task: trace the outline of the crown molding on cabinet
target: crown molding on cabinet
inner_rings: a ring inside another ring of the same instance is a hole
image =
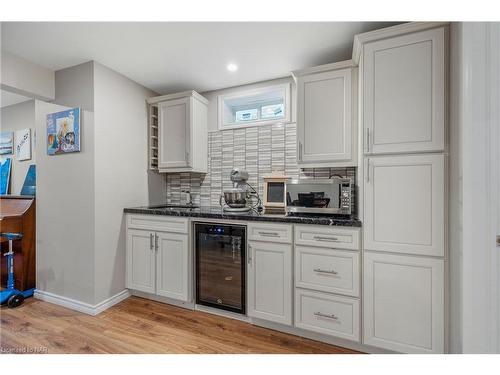
[[[352,56],[352,60],[355,65],[359,64],[363,44],[396,36],[400,36],[405,34],[418,32],[447,25],[449,25],[449,22],[410,22],[390,27],[355,35],[354,39]]]
[[[328,71],[341,69],[355,67],[358,65],[352,60],[345,60],[347,61],[336,62],[308,68],[292,71],[292,75],[295,80],[301,76]]]
[[[189,90],[187,91],[180,92],[178,93],[170,94],[159,96],[148,98],[147,101],[148,104],[155,104],[169,100],[177,99],[192,96],[194,97],[203,103],[207,105],[209,102],[207,99],[195,91],[193,90]]]

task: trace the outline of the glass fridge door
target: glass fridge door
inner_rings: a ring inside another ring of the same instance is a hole
[[[245,313],[245,247],[246,240],[244,227],[236,226],[227,226],[200,224],[195,224],[196,240],[196,303],[239,313]]]

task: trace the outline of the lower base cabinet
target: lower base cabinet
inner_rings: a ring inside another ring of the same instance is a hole
[[[160,232],[156,234],[158,237],[157,244],[156,277],[157,283],[156,294],[161,296],[183,301],[189,301],[189,259],[188,236],[183,234],[167,233]]]
[[[360,307],[359,300],[355,298],[346,297],[319,292],[299,289],[297,288],[295,294],[295,327],[303,329],[341,338],[355,341],[359,341],[360,337]]]
[[[444,261],[441,259],[389,254],[364,252],[364,344],[404,353],[444,353]]]
[[[190,288],[190,268],[191,258],[188,238],[188,234],[167,232],[128,228],[127,232],[126,259],[126,286],[130,289],[157,295],[185,302],[189,301],[191,297]]]
[[[248,274],[248,305],[247,312],[248,316],[287,325],[292,325],[292,246],[287,244],[253,241],[248,241],[248,262],[247,266]]]
[[[127,233],[126,256],[127,261],[126,270],[126,274],[127,288],[149,293],[155,293],[155,274],[156,256],[154,244],[154,240],[155,232],[143,230],[128,229]]]

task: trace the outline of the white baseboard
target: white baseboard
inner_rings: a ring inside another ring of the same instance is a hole
[[[124,300],[130,296],[130,292],[126,289],[121,292],[120,292],[109,298],[101,302],[94,306],[94,314],[92,315],[96,315],[106,310],[116,304]]]
[[[114,305],[122,301],[130,296],[130,292],[126,289],[121,292],[95,305],[93,305],[66,297],[57,295],[49,292],[36,290],[34,294],[35,298],[51,303],[59,305],[70,309],[94,316],[104,311]]]

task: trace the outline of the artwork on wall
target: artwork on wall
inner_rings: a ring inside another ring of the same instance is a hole
[[[16,131],[16,156],[18,161],[31,160],[31,129],[27,128],[29,129],[24,129]]]
[[[30,165],[26,175],[26,177],[21,190],[21,195],[26,195],[35,196],[36,194],[36,166],[34,165]]]
[[[9,155],[13,153],[13,132],[1,132],[0,135],[0,155]]]
[[[0,195],[8,195],[10,176],[11,172],[12,160],[11,158],[7,158],[0,161]]]
[[[80,135],[81,131],[80,116],[80,108],[74,108],[69,110],[50,114],[47,115],[47,151],[48,155],[62,154],[76,152],[80,152]]]

